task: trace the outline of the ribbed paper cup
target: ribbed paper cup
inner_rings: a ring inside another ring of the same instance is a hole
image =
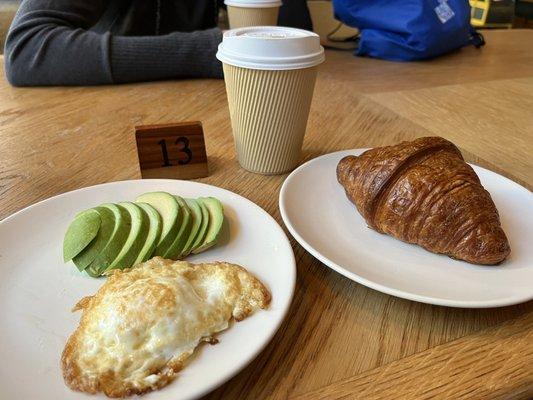
[[[238,7],[228,5],[227,8],[229,23],[231,29],[250,26],[276,26],[279,12],[279,7],[258,8]]]
[[[223,64],[230,114],[238,161],[244,169],[261,174],[280,174],[291,170],[298,165],[317,73],[317,67],[292,70],[256,70]]]
[[[226,32],[218,51],[217,56],[223,63],[225,81],[233,133],[238,161],[243,168],[252,172],[264,174],[278,174],[287,172],[296,167],[299,161],[317,74],[318,64],[324,61],[324,51],[320,45],[318,35],[311,32],[292,28],[263,26],[242,28]]]

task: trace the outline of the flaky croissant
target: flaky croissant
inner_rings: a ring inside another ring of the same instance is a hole
[[[379,232],[389,234],[405,242],[417,244],[432,252],[445,254],[453,258],[477,264],[493,265],[501,262],[510,254],[510,246],[500,223],[498,212],[489,194],[483,187],[474,171],[464,160],[458,148],[451,142],[439,137],[423,137],[410,142],[403,142],[397,145],[371,149],[358,156],[347,156],[340,161],[337,167],[337,179],[344,188],[347,196],[355,205],[370,227]]]

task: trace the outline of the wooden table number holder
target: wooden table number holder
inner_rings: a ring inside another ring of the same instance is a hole
[[[204,136],[202,125],[199,121],[168,124],[135,126],[135,132],[139,163],[142,177],[143,179],[152,178],[189,179],[199,178],[208,176],[208,167]]]

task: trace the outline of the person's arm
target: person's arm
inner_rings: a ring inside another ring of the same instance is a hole
[[[221,38],[221,32],[217,29],[187,33],[173,33],[163,36],[135,37],[113,36],[108,33],[97,33],[89,30],[99,19],[108,2],[104,0],[24,0],[14,20],[6,41],[5,54],[5,71],[9,82],[16,86],[61,85],[85,85],[130,82],[170,78],[184,76],[209,77],[222,77],[222,67],[215,57],[216,50]]]
[[[109,60],[110,34],[97,34],[88,30],[99,18],[104,10],[105,1],[99,0],[86,1],[82,0],[71,1],[63,0],[48,1],[42,0],[25,0],[21,5],[14,19],[6,40],[4,56],[6,76],[11,84],[18,86],[45,85],[82,85],[108,83],[113,81]]]
[[[176,32],[159,36],[111,36],[111,67],[115,83],[120,83],[155,80],[182,77],[223,78],[222,65],[216,58],[217,46],[222,40],[222,33],[218,27],[206,30],[190,32]]]

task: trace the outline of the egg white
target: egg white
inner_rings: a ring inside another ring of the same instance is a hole
[[[267,307],[271,297],[263,284],[241,267],[225,263],[199,264],[195,265],[185,262],[175,262],[157,257],[132,269],[114,273],[100,289],[95,296],[82,299],[74,309],[84,309],[80,324],[65,346],[62,359],[63,374],[66,382],[73,389],[93,393],[101,391],[112,397],[122,397],[157,389],[169,383],[201,341],[214,341],[213,335],[227,328],[231,319],[241,320],[257,309]]]

